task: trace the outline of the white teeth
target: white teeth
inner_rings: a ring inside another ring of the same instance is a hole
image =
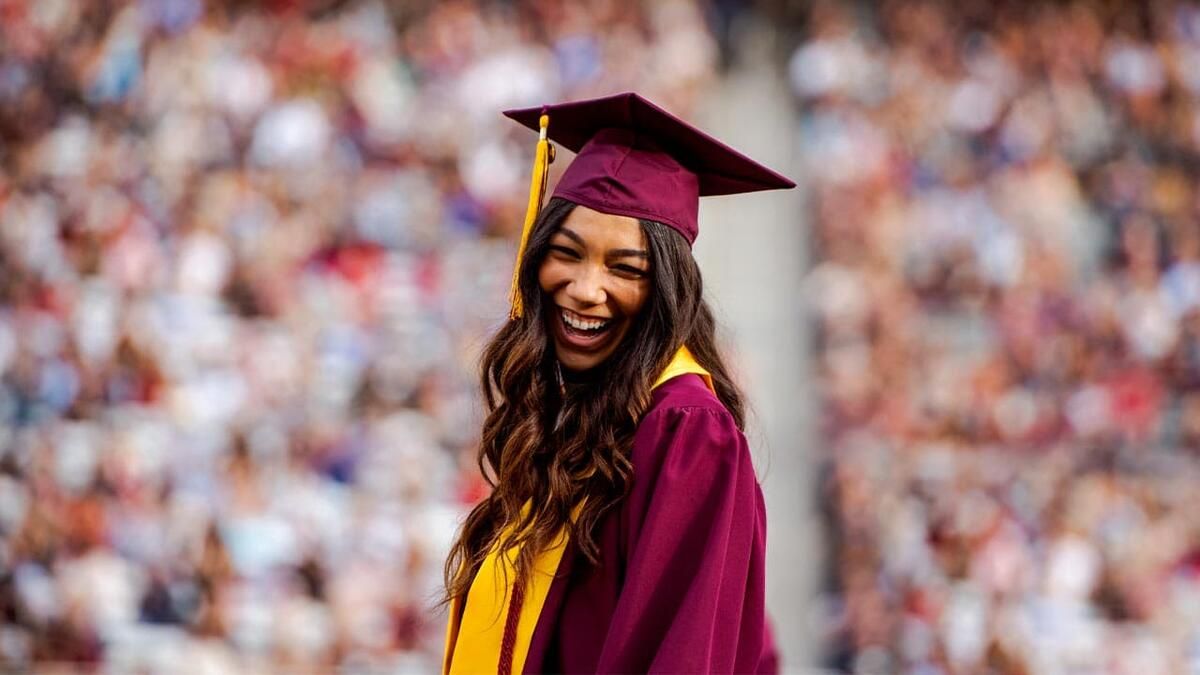
[[[583,319],[565,309],[561,312],[564,323],[573,328],[580,330],[594,331],[606,326],[609,321]]]

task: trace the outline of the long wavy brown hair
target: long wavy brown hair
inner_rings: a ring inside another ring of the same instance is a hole
[[[516,583],[525,583],[536,554],[552,544],[563,527],[590,563],[602,562],[594,534],[600,519],[626,495],[633,475],[629,454],[637,425],[650,403],[652,382],[685,343],[699,363],[711,373],[716,394],[742,429],[744,422],[743,399],[717,349],[713,314],[702,296],[702,277],[685,239],[673,229],[655,221],[640,220],[649,251],[651,291],[627,336],[607,361],[564,388],[559,388],[554,351],[548,334],[545,297],[537,278],[552,236],[576,204],[556,197],[542,211],[532,230],[517,280],[524,307],[523,317],[507,322],[488,343],[481,358],[481,383],[486,410],[477,461],[482,474],[494,490],[469,513],[445,563],[445,601],[464,596],[485,556],[498,543],[506,550],[517,546]]]

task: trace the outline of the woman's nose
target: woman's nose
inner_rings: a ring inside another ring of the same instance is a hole
[[[603,285],[603,275],[600,271],[589,268],[580,270],[568,285],[567,290],[569,296],[577,302],[583,305],[600,305],[606,301],[606,292]]]

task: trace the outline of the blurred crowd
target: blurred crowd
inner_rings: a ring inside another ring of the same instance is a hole
[[[886,1],[879,3],[817,3],[787,68],[800,112],[800,148],[812,200],[814,264],[806,289],[814,309],[827,467],[822,477],[832,541],[828,600],[821,609],[832,647],[827,664],[863,673],[1123,673],[1134,675],[1200,673],[1200,22],[1200,4],[1185,2]]]
[[[692,0],[572,2],[398,1],[0,0],[0,670],[23,672],[52,661],[109,672],[430,672],[438,669],[443,625],[435,612],[445,548],[465,507],[484,494],[472,450],[480,421],[474,361],[485,337],[504,316],[516,232],[523,215],[534,137],[498,115],[500,109],[634,88],[684,113],[708,84],[721,56],[700,7]]]

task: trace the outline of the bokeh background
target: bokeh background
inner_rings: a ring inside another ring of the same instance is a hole
[[[770,609],[788,673],[1200,673],[1200,3],[1183,2],[916,0],[871,2],[468,0],[0,0],[0,671],[121,673],[433,673],[439,666],[443,617],[435,608],[444,553],[460,517],[486,490],[472,462],[480,413],[474,359],[502,318],[534,139],[498,114],[499,109],[635,89],[799,180],[799,191],[705,200],[696,252],[724,327],[723,339],[754,406],[749,433],[768,500]]]

